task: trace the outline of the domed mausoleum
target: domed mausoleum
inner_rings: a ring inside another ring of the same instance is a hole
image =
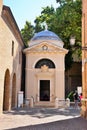
[[[44,30],[36,34],[35,35],[30,41],[29,43],[29,47],[23,50],[26,56],[26,69],[25,67],[26,74],[25,92],[25,96],[27,99],[33,97],[35,104],[36,105],[40,105],[45,106],[43,105],[50,106],[54,106],[55,100],[55,98],[62,99],[66,98],[65,97],[65,73],[65,55],[67,54],[68,50],[64,49],[63,46],[64,44],[62,40],[53,32],[48,30]]]

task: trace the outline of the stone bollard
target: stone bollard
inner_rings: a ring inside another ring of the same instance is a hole
[[[27,107],[29,107],[29,99],[28,97],[25,101],[26,108]]]
[[[32,96],[30,99],[30,107],[34,107],[34,102]]]
[[[22,107],[23,105],[23,91],[19,91],[18,94],[18,107]]]
[[[66,106],[69,107],[70,107],[70,99],[68,97],[66,100]]]
[[[55,100],[55,108],[58,108],[58,101],[59,101],[57,97]]]

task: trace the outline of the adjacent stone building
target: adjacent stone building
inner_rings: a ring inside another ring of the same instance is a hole
[[[82,82],[83,92],[82,107],[81,115],[86,118],[87,118],[87,0],[82,0]]]
[[[33,97],[34,101],[35,101],[35,105],[40,104],[38,105],[54,106],[55,100],[56,98],[61,99],[65,99],[65,55],[67,54],[68,50],[64,49],[63,46],[64,43],[62,41],[56,34],[48,30],[45,30],[38,33],[33,37],[29,43],[29,47],[26,49],[24,49],[24,53],[26,54],[26,66],[25,71],[26,69],[25,90],[25,95],[26,99]]]
[[[3,2],[4,1],[0,0],[0,115],[3,111],[4,110],[9,110],[14,107],[17,107],[17,94],[20,90],[21,84],[21,78],[22,56],[23,41],[18,27],[15,20],[9,7],[5,6],[3,6]]]

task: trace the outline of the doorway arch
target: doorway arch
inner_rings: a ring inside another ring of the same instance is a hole
[[[53,68],[54,70],[55,66],[55,65],[53,61],[49,59],[47,59],[45,58],[40,60],[36,63],[35,68],[41,68],[41,66],[45,65],[49,67],[49,68]]]
[[[5,73],[4,84],[4,88],[3,101],[3,111],[8,111],[10,106],[9,102],[10,96],[10,73],[8,69],[7,69]]]
[[[13,75],[12,84],[12,98],[11,103],[11,107],[14,108],[16,103],[16,74]]]

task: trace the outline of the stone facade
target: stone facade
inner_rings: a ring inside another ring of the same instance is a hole
[[[82,106],[81,115],[87,119],[87,0],[82,0],[82,81],[83,93]]]
[[[1,5],[3,4],[2,0],[0,0],[0,115],[3,111],[4,110],[10,110],[12,108],[17,106],[17,94],[19,90],[20,92],[21,82],[21,71],[22,63],[21,65],[22,59],[22,53],[23,43],[20,32],[17,25],[15,20],[9,7]]]
[[[24,50],[24,52],[26,55],[26,69],[25,67],[26,73],[26,77],[25,90],[26,88],[25,97],[28,99],[32,97],[34,98],[35,104],[36,105],[38,104],[43,106],[44,105],[55,105],[55,100],[56,98],[61,99],[65,99],[65,62],[65,54],[67,54],[68,50],[64,49],[63,46],[63,42],[59,39],[57,38],[53,32],[46,30],[45,30],[35,34],[37,35],[33,38],[31,40],[28,48]],[[46,98],[47,96],[47,100]]]

